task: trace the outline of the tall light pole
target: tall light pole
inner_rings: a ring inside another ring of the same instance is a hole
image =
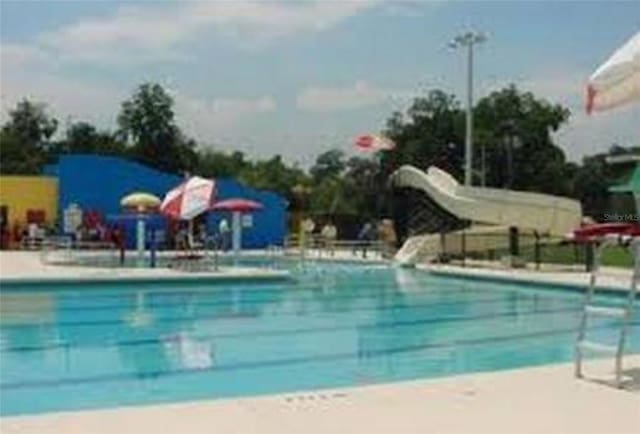
[[[448,45],[452,48],[466,47],[467,51],[467,101],[466,124],[465,147],[465,185],[472,185],[472,180],[473,141],[473,117],[472,113],[473,107],[473,49],[474,45],[485,42],[487,38],[485,34],[471,31],[456,36]]]

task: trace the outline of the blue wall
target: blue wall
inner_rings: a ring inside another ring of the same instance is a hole
[[[105,217],[118,215],[121,211],[119,203],[122,197],[134,191],[142,191],[154,194],[162,198],[167,191],[182,182],[182,177],[161,172],[140,164],[120,158],[94,155],[62,155],[57,164],[45,167],[44,174],[58,177],[59,187],[59,209],[61,213],[72,203],[78,204],[84,211],[95,210],[99,212]],[[219,199],[238,197],[255,200],[263,204],[264,210],[254,213],[253,218],[253,227],[243,231],[243,248],[263,248],[269,245],[282,245],[286,232],[286,213],[287,203],[284,198],[272,192],[253,189],[230,179],[216,180]],[[219,219],[224,216],[230,220],[230,216],[217,212],[208,214],[207,222],[209,233],[215,232]],[[133,225],[126,224],[128,246],[133,244]]]

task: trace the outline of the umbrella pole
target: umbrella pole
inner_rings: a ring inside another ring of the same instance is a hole
[[[187,233],[188,240],[187,238],[189,249],[192,249],[194,244],[193,239],[193,234],[194,230],[193,219],[192,219],[188,221],[188,235]]]
[[[241,223],[241,213],[236,211],[232,212],[232,233],[233,237],[232,241],[234,243],[232,244],[234,255],[238,254],[241,248],[241,230],[242,232]]]
[[[140,263],[144,261],[145,235],[145,222],[141,215],[138,215],[137,226],[137,246],[138,260]]]

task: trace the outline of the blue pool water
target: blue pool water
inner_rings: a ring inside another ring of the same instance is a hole
[[[416,271],[373,266],[325,264],[294,271],[297,280],[289,282],[218,284],[202,283],[63,285],[13,288],[5,285],[0,292],[0,414],[9,415],[242,396],[376,383],[571,361],[582,296],[574,292],[510,284],[439,277]],[[617,336],[616,319],[602,319],[592,322],[592,338],[613,342]],[[635,317],[627,351],[640,353],[640,317]],[[609,297],[600,301],[613,305],[623,303],[623,298]]]

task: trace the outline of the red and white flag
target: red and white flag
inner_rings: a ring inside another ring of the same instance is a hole
[[[355,139],[355,146],[361,150],[366,151],[389,151],[395,149],[395,143],[388,138],[383,136],[371,134],[367,134],[359,136]]]
[[[206,211],[210,209],[215,200],[216,194],[215,181],[195,176],[190,178],[183,183],[171,190],[166,194],[159,210],[164,214],[176,219],[186,220],[190,220]]]

